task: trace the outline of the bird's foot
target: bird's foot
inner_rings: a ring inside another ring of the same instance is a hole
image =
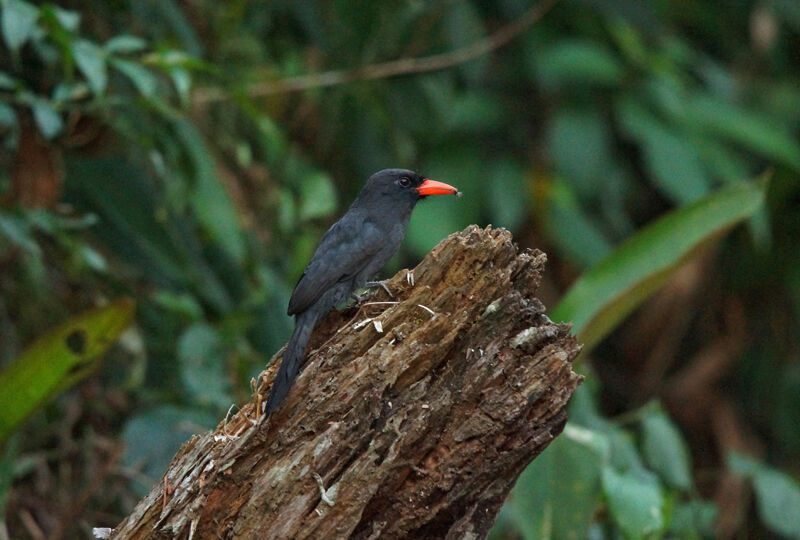
[[[376,281],[369,281],[364,285],[368,288],[381,287],[387,294],[391,300],[395,298],[391,292],[386,284],[390,280],[386,280]]]
[[[356,293],[355,292],[351,293],[351,296],[357,306],[361,304],[366,300],[368,300],[373,294],[374,296],[374,292],[369,292],[369,291],[362,294],[360,295]]]

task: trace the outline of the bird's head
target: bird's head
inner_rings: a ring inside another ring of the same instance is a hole
[[[359,198],[366,197],[375,201],[384,201],[388,204],[413,207],[416,202],[428,196],[445,194],[460,195],[459,191],[454,187],[444,183],[429,179],[413,171],[404,169],[385,169],[372,175],[367,181]]]

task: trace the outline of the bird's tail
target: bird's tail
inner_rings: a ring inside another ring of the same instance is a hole
[[[316,322],[317,317],[313,310],[308,310],[296,317],[295,328],[283,355],[281,363],[273,384],[271,392],[266,405],[266,412],[270,413],[279,407],[291,388],[303,362],[305,350]]]

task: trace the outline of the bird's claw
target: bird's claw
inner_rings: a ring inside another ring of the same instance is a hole
[[[389,280],[383,280],[381,281],[371,281],[366,283],[365,286],[369,288],[380,287],[384,290],[391,299],[395,298],[385,283]]]

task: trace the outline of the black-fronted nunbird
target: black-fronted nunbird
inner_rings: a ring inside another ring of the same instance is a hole
[[[266,406],[266,412],[272,412],[280,405],[290,389],[302,363],[306,347],[313,329],[320,318],[362,286],[380,269],[399,247],[405,235],[411,213],[418,201],[429,195],[459,194],[458,190],[452,186],[425,178],[413,171],[401,169],[386,169],[372,175],[348,210],[324,235],[311,260],[297,284],[291,297],[287,312],[296,318],[295,328],[285,351]]]

